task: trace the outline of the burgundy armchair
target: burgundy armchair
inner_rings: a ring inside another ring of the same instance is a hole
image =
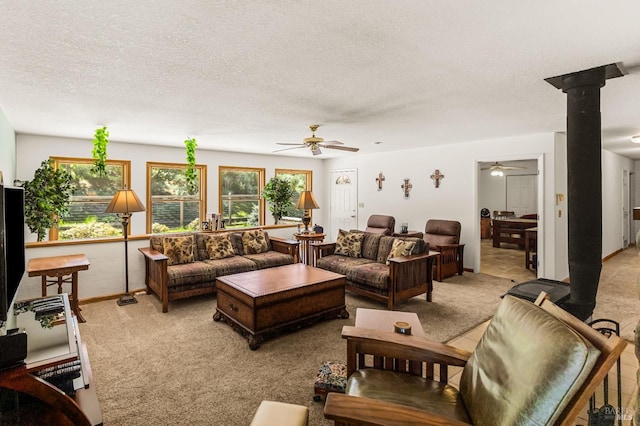
[[[423,238],[429,244],[430,250],[439,252],[440,256],[436,262],[433,278],[437,281],[441,281],[456,274],[463,275],[463,262],[464,244],[460,244],[461,223],[457,221],[432,219],[427,221]]]
[[[366,232],[376,233],[380,233],[384,235],[392,235],[395,229],[395,219],[393,216],[381,215],[371,215],[367,221]]]

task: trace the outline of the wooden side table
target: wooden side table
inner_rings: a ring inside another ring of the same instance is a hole
[[[299,253],[301,262],[310,266],[315,266],[315,262],[312,249],[311,242],[324,242],[325,233],[295,233],[294,236],[296,240],[300,242],[300,251]]]
[[[536,270],[537,266],[533,259],[532,253],[537,252],[537,234],[538,228],[536,227],[525,229],[525,266],[528,270],[531,266],[531,268]]]
[[[29,277],[41,276],[42,296],[47,296],[47,287],[53,285],[58,285],[57,292],[59,294],[63,293],[62,289],[62,285],[66,283],[71,283],[71,292],[69,296],[69,300],[71,307],[79,322],[86,322],[80,313],[81,310],[78,305],[78,271],[88,270],[90,263],[85,254],[73,254],[60,256],[30,259],[26,268]],[[52,276],[52,279],[47,278]]]

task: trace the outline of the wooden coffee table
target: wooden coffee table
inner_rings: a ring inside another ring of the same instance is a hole
[[[217,305],[213,320],[226,322],[247,338],[250,349],[256,350],[268,335],[305,326],[322,319],[341,318],[349,318],[345,303],[345,276],[299,263],[289,265],[224,276],[217,279]]]

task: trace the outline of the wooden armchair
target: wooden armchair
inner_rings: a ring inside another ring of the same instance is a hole
[[[464,248],[465,244],[460,244],[461,223],[457,221],[432,219],[427,221],[423,237],[424,241],[429,243],[430,250],[439,252],[440,256],[434,268],[434,280],[441,281],[456,274],[463,275]]]
[[[345,394],[331,392],[327,397],[323,415],[338,425],[404,425],[423,424],[442,425],[475,424],[495,425],[534,424],[573,425],[578,414],[586,409],[586,404],[624,349],[626,342],[617,336],[602,334],[553,304],[542,292],[534,304],[508,295],[503,299],[487,330],[473,353],[443,344],[430,342],[418,337],[346,326],[342,334],[347,341],[347,368],[348,380]],[[459,389],[446,383],[453,369],[462,367]],[[434,365],[438,365],[438,375],[434,374]]]

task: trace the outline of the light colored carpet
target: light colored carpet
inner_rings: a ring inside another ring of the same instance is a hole
[[[384,309],[383,305],[347,293],[347,306],[352,318],[326,321],[265,341],[257,351],[250,351],[246,340],[225,323],[212,321],[216,301],[215,297],[202,297],[172,302],[168,314],[162,314],[158,298],[152,295],[138,295],[139,304],[119,307],[111,300],[82,306],[86,323],[80,325],[82,337],[88,348],[105,425],[141,425],[164,424],[187,425],[248,425],[260,402],[267,399],[305,405],[310,408],[310,425],[332,424],[322,416],[323,403],[313,402],[313,385],[316,372],[324,360],[345,361],[346,344],[340,337],[342,325],[353,325],[357,307]],[[433,302],[429,303],[421,295],[400,306],[399,310],[418,313],[427,337],[439,341],[445,341],[464,332],[491,317],[500,302],[500,296],[514,284],[510,280],[479,274],[466,273],[462,276],[448,279],[446,283],[435,283]]]
[[[139,304],[119,307],[111,300],[81,306],[88,323],[80,324],[81,334],[87,344],[105,425],[248,425],[262,399],[288,402],[307,406],[310,410],[310,425],[329,425],[322,415],[323,404],[313,401],[313,383],[318,367],[326,360],[345,361],[346,345],[340,336],[342,325],[353,325],[357,307],[384,309],[383,305],[347,293],[347,306],[352,318],[326,321],[265,341],[258,350],[251,352],[245,339],[224,323],[211,321],[216,303],[216,297],[203,297],[171,302],[169,314],[162,314],[158,297],[151,295],[138,295]],[[515,284],[513,280],[481,274],[466,273],[434,284],[434,303],[425,302],[424,295],[415,298],[400,306],[399,310],[417,313],[428,338],[438,341],[448,341],[490,318],[500,302],[500,296]],[[594,318],[609,318],[621,323],[624,337],[632,341],[634,328],[640,317],[640,304],[635,282],[640,275],[640,261],[636,249],[629,249],[604,264]]]

